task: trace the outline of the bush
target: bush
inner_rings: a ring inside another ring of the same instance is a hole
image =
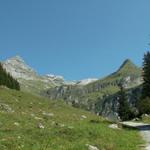
[[[146,98],[139,101],[138,106],[140,114],[150,114],[150,98],[148,97],[146,97]]]

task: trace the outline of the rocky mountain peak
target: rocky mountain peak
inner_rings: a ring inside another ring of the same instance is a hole
[[[131,59],[127,59],[123,62],[122,66],[129,65],[135,65],[132,61]]]
[[[27,91],[34,91],[35,93],[39,93],[45,89],[46,89],[57,86],[65,84],[74,84],[74,82],[65,81],[63,77],[61,76],[51,74],[45,75],[41,75],[39,74],[33,69],[28,65],[26,63],[23,59],[23,58],[18,55],[13,57],[12,57],[8,59],[2,63],[4,68],[5,68],[7,72],[11,74],[14,78],[18,80],[22,88]]]
[[[23,58],[21,56],[17,55],[11,58],[12,59],[20,62],[24,62]]]
[[[11,63],[15,65],[18,64],[25,64],[25,62],[22,57],[21,58],[18,54],[17,56],[12,57],[6,60],[7,61],[3,62],[8,64]]]
[[[126,59],[120,67],[117,72],[128,72],[138,70],[139,72],[139,67],[134,64],[130,59]]]
[[[22,78],[28,80],[32,79],[36,76],[36,72],[30,67],[28,66],[22,58],[23,57],[21,57],[17,55],[17,56],[10,58],[3,62],[3,66],[6,70],[8,72],[15,78],[18,79],[18,78]]]

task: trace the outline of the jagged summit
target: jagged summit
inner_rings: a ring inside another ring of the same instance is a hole
[[[24,61],[22,57],[19,55],[15,55],[17,56],[11,57],[17,60],[23,60]]]
[[[122,65],[130,64],[134,64],[131,59],[129,59],[129,58],[125,60]]]
[[[134,65],[135,67],[135,65],[132,60],[128,58],[129,59],[124,60],[124,61],[120,67],[121,68],[122,68],[127,65]]]
[[[139,67],[134,64],[130,59],[126,59],[117,71],[118,72],[122,73],[126,72],[137,71],[138,70],[139,72]]]
[[[25,63],[24,59],[20,56],[18,55],[15,56],[10,58],[5,61],[15,61]]]
[[[34,78],[36,77],[34,76],[37,76],[35,71],[29,66],[25,63],[25,62],[21,57],[17,55],[17,56],[12,57],[3,62],[3,66],[6,70],[8,72],[15,78],[17,79],[20,78],[28,80],[30,80]]]

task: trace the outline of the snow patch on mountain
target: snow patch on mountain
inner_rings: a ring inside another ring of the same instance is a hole
[[[47,74],[46,77],[51,80],[64,80],[64,77],[62,76],[50,74]]]
[[[93,82],[97,81],[99,79],[93,78],[87,78],[89,79],[84,79],[78,82],[77,84],[80,85],[86,85]]]

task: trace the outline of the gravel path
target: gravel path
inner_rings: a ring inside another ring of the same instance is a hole
[[[150,124],[141,123],[131,122],[122,122],[122,124],[129,127],[136,128],[140,130],[140,134],[141,134],[143,138],[147,143],[145,147],[145,150],[150,150]]]

